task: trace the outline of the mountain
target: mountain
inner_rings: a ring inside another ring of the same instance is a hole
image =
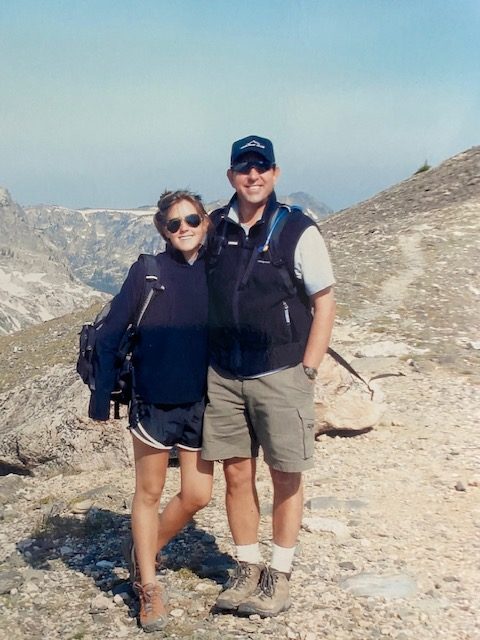
[[[415,175],[363,202],[331,216],[321,223],[320,228],[330,247],[337,283],[338,310],[341,318],[355,321],[360,336],[363,330],[374,330],[379,336],[389,335],[408,342],[431,361],[472,374],[479,363],[480,333],[479,309],[480,289],[479,245],[480,211],[480,146],[476,146],[451,158],[434,168]]]
[[[156,208],[126,209],[119,210],[103,209],[84,209],[78,210],[49,205],[37,205],[25,209],[31,224],[43,235],[46,240],[55,244],[63,253],[76,277],[87,285],[108,293],[116,293],[124,279],[129,267],[136,259],[140,253],[157,253],[165,244],[153,226],[152,218]]]
[[[99,290],[110,293],[116,293],[124,279],[129,267],[136,259],[140,253],[155,253],[164,248],[164,242],[155,229],[151,221],[156,207],[143,206],[137,209],[82,209],[78,210],[49,205],[38,205],[24,208],[29,221],[46,240],[62,250],[75,276],[86,284]],[[317,222],[331,213],[330,209],[307,194],[300,192],[285,197],[280,201],[301,206]],[[223,205],[225,201],[216,201],[206,205],[207,212]]]
[[[65,314],[77,308],[90,304],[98,295],[95,291],[83,284],[74,277],[68,263],[61,250],[47,237],[38,232],[31,223],[31,219],[21,207],[14,202],[6,189],[0,187],[0,293],[2,302],[0,309],[0,334],[8,333]]]
[[[286,196],[281,196],[280,201],[290,205],[296,205],[301,207],[305,213],[311,217],[314,221],[318,223],[332,214],[333,210],[323,203],[318,201],[307,193],[303,192],[296,192]]]

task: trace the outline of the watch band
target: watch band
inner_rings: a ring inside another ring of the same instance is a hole
[[[318,374],[318,370],[316,368],[310,367],[303,365],[304,370],[305,374],[309,379],[314,380],[315,380]]]

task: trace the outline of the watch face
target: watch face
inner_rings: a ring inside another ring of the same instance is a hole
[[[304,367],[304,371],[307,377],[312,380],[316,380],[315,379],[317,375],[317,371],[315,368],[309,367]]]

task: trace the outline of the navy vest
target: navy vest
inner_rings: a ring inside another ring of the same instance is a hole
[[[250,228],[248,238],[241,226],[227,218],[230,205],[212,212],[211,217],[215,227],[215,234],[210,242],[208,263],[210,348],[214,364],[238,377],[254,376],[287,366],[294,366],[302,361],[312,321],[311,305],[301,282],[294,277],[294,253],[298,240],[307,227],[316,225],[313,221],[300,210],[280,205],[272,192],[261,220]],[[277,215],[278,207],[286,207],[287,213],[280,232],[272,236],[269,245],[265,245],[271,226],[272,216]]]

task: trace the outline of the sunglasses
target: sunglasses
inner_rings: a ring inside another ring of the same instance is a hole
[[[201,216],[197,213],[193,213],[188,215],[183,218],[177,218],[169,219],[166,223],[166,229],[171,233],[176,233],[180,228],[182,221],[185,221],[188,226],[194,228],[198,227],[201,224],[202,220]]]
[[[257,172],[261,174],[266,172],[271,169],[274,165],[265,159],[257,159],[255,160],[242,160],[235,162],[231,165],[231,170],[237,173],[244,174],[248,174],[253,167]]]

